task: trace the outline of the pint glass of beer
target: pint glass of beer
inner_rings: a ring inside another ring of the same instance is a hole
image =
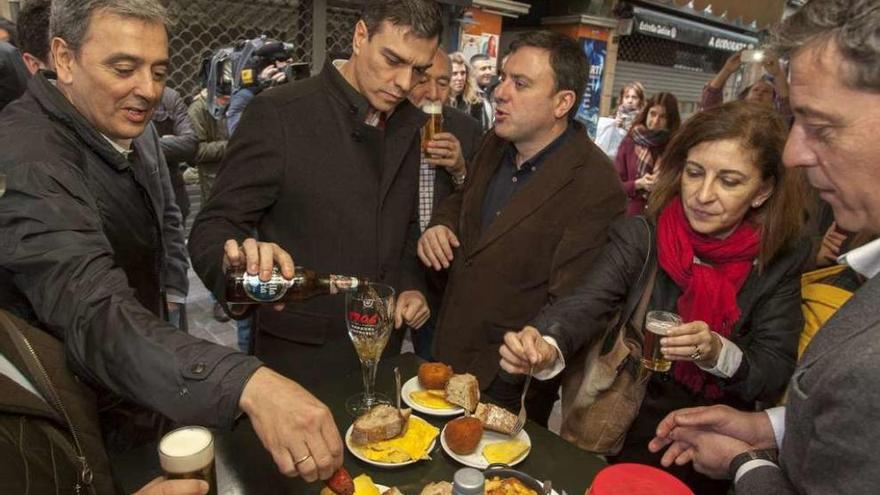
[[[661,349],[660,341],[667,333],[669,329],[681,325],[682,321],[680,317],[674,313],[663,311],[648,311],[644,328],[644,341],[641,362],[644,368],[658,372],[667,372],[671,367],[671,361],[664,358]]]
[[[162,438],[159,444],[159,454],[161,467],[167,479],[200,479],[205,481],[210,485],[208,495],[217,495],[217,487],[214,460],[214,450],[213,435],[208,429],[197,426],[187,426],[169,432]]]
[[[422,111],[428,114],[429,118],[422,130],[421,150],[424,151],[429,147],[427,143],[433,139],[435,134],[441,133],[443,132],[442,123],[442,104],[438,102],[429,102],[422,105]]]

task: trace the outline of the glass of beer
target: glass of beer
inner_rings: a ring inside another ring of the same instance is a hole
[[[346,402],[346,410],[352,417],[357,417],[367,412],[378,404],[389,404],[387,397],[375,393],[374,389],[377,367],[383,351],[388,341],[393,327],[395,295],[394,289],[388,285],[369,283],[353,292],[346,293],[346,323],[350,338],[361,362],[363,381],[363,392],[348,398]]]
[[[167,479],[198,479],[206,481],[209,485],[208,495],[217,495],[217,489],[216,476],[214,462],[214,445],[212,433],[207,428],[196,426],[189,426],[176,429],[168,433],[160,440],[158,449],[161,467]]]
[[[671,367],[672,362],[664,358],[661,349],[660,341],[667,333],[670,328],[682,325],[682,320],[679,315],[670,312],[662,311],[648,311],[644,328],[644,341],[641,362],[644,368],[658,372],[668,372]]]
[[[427,150],[428,142],[432,140],[435,135],[443,132],[442,124],[443,120],[442,115],[442,104],[439,102],[429,102],[422,105],[421,110],[430,117],[422,129],[421,138],[421,148],[423,152]]]

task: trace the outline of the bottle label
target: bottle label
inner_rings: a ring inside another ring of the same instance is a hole
[[[343,292],[352,291],[358,288],[359,284],[358,278],[331,274],[329,277],[330,284],[329,285],[329,294],[337,294],[341,291]]]
[[[285,294],[289,286],[289,282],[281,275],[280,271],[276,266],[273,270],[270,280],[266,282],[261,281],[258,275],[251,275],[246,272],[243,276],[242,283],[244,290],[252,300],[263,303],[279,301]]]

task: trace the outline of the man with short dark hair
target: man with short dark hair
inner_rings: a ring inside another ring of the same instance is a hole
[[[876,493],[880,483],[880,469],[876,453],[880,432],[876,426],[880,417],[880,324],[876,313],[880,294],[880,239],[841,255],[837,262],[848,265],[867,280],[819,331],[804,352],[790,382],[786,406],[759,412],[741,412],[725,406],[677,410],[662,421],[649,447],[655,452],[669,446],[664,455],[663,464],[692,462],[697,470],[717,478],[733,477],[737,494],[762,495],[852,493]],[[837,225],[849,232],[880,233],[880,160],[880,111],[880,72],[877,63],[880,58],[880,5],[874,0],[814,0],[780,24],[772,44],[779,55],[790,58],[790,101],[795,118],[783,156],[786,166],[803,168],[811,185],[832,208]]]
[[[417,252],[424,263],[436,270],[449,269],[449,279],[437,323],[433,355],[457,371],[475,374],[483,390],[511,410],[518,410],[522,385],[501,372],[497,355],[505,332],[525,325],[549,300],[573,292],[606,241],[608,224],[623,212],[625,197],[618,179],[607,157],[589,140],[582,126],[573,120],[588,74],[588,61],[576,42],[560,34],[543,31],[524,34],[512,43],[496,93],[496,123],[481,145],[462,192],[451,195],[435,212],[431,225],[420,238]],[[557,394],[558,380],[531,384],[526,404],[529,417],[545,426]]]
[[[51,0],[28,0],[23,5],[18,16],[18,46],[25,64],[31,74],[35,74],[38,70],[45,69],[53,70],[54,66],[49,45],[49,21],[51,5]]]
[[[167,266],[162,243],[164,227],[181,222],[171,193],[159,184],[169,184],[157,133],[148,123],[163,90],[169,62],[166,11],[156,0],[54,0],[49,28],[57,75],[42,71],[31,78],[26,94],[0,112],[0,172],[6,176],[6,192],[0,200],[0,307],[62,339],[67,365],[87,383],[96,387],[107,407],[102,410],[103,439],[111,452],[129,448],[139,442],[155,440],[158,428],[141,428],[144,406],[179,423],[229,427],[244,411],[281,472],[311,480],[329,477],[342,463],[342,443],[329,409],[299,385],[263,366],[257,359],[180,332],[163,320]]]
[[[470,64],[474,70],[474,76],[477,83],[481,90],[485,92],[490,85],[493,79],[496,75],[496,71],[495,62],[485,54],[478,53],[472,56],[470,60]]]
[[[425,282],[414,252],[418,234],[416,207],[419,170],[419,132],[427,117],[405,99],[407,94],[431,65],[442,29],[439,7],[429,0],[368,1],[354,30],[351,59],[335,65],[329,61],[318,76],[281,86],[256,96],[247,107],[232,139],[209,201],[195,221],[189,243],[193,265],[208,288],[225,304],[225,268],[238,265],[268,281],[275,263],[285,278],[293,278],[295,268],[287,252],[293,253],[298,264],[320,272],[359,274],[397,289],[395,326],[421,327],[430,314],[421,289]],[[279,312],[266,305],[255,309],[255,355],[307,386],[357,371],[360,365],[344,324],[344,299],[327,295],[309,299]],[[400,350],[403,332],[393,332],[385,352],[396,353]],[[252,232],[267,246],[261,253]]]

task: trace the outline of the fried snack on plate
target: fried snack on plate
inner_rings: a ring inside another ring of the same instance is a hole
[[[421,387],[431,390],[441,390],[445,388],[449,378],[453,375],[453,371],[452,367],[443,363],[435,362],[430,363],[423,363],[419,366],[418,373],[418,380]]]

